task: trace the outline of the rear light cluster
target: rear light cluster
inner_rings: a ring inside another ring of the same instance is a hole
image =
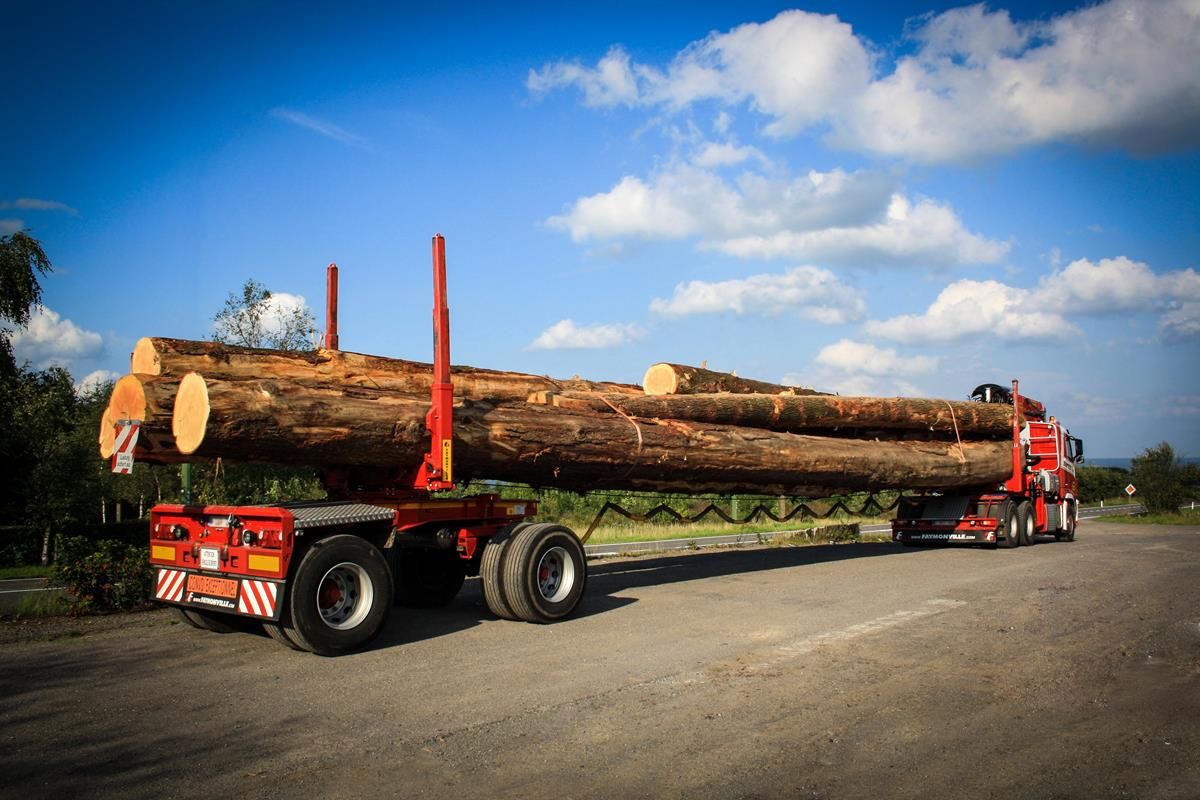
[[[227,527],[195,524],[190,526],[180,523],[163,522],[152,525],[151,538],[157,540],[205,542],[211,540],[216,543],[273,549],[281,549],[283,545],[283,532],[277,529],[261,528],[252,528],[239,525]],[[228,540],[225,536],[227,529],[229,533]]]

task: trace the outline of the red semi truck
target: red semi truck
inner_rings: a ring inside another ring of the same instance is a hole
[[[431,607],[452,601],[468,575],[479,575],[488,608],[502,618],[547,624],[570,615],[578,605],[586,583],[587,567],[583,547],[575,534],[563,525],[529,522],[537,510],[534,501],[503,499],[492,493],[463,498],[434,498],[435,493],[453,489],[453,421],[444,238],[433,239],[434,303],[434,386],[426,424],[431,436],[430,452],[410,474],[383,479],[349,473],[325,475],[332,501],[267,506],[155,506],[150,514],[150,559],[155,569],[154,599],[169,605],[188,624],[213,631],[233,630],[239,618],[260,621],[271,636],[291,647],[333,657],[362,647],[380,632],[394,603]],[[326,346],[336,349],[336,270],[330,267]]]
[[[408,475],[380,478],[348,472],[325,474],[330,501],[259,506],[158,505],[150,514],[150,558],[155,570],[154,598],[172,608],[187,624],[214,631],[234,630],[240,620],[258,620],[272,637],[293,648],[332,657],[367,645],[384,626],[393,604],[428,607],[446,604],[456,596],[468,575],[478,575],[488,609],[501,618],[539,623],[555,622],[574,613],[584,590],[588,571],[583,547],[575,533],[563,525],[531,522],[537,503],[485,494],[462,498],[438,498],[436,493],[453,489],[453,421],[444,238],[433,239],[434,307],[434,383],[426,424],[431,438],[429,453]],[[1073,540],[1078,510],[1074,464],[1082,459],[1082,446],[1035,401],[1020,396],[1014,380],[1012,392],[993,384],[978,387],[975,400],[1014,404],[1013,477],[992,491],[903,497],[893,528],[895,540],[907,545],[938,542],[975,543],[1013,547],[1032,543],[1039,532]],[[336,268],[329,273],[326,348],[337,349]]]
[[[901,498],[892,527],[893,540],[907,546],[926,544],[975,544],[1008,548],[1035,544],[1037,535],[1052,534],[1058,541],[1074,541],[1079,509],[1076,464],[1083,462],[1083,443],[1047,412],[1042,403],[1020,395],[1018,382],[1014,379],[1011,390],[995,384],[983,384],[972,392],[973,401],[1013,405],[1012,453],[1012,474],[999,486],[976,492],[935,493]]]

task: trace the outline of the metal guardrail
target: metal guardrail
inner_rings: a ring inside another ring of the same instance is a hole
[[[1144,505],[1131,503],[1108,506],[1093,507],[1081,508],[1079,512],[1080,519],[1090,519],[1105,516],[1132,515],[1146,512]]]

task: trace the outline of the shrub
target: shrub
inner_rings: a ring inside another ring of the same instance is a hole
[[[118,541],[106,540],[94,544],[81,537],[68,537],[61,542],[59,563],[55,566],[54,579],[62,584],[76,599],[80,611],[105,611],[134,608],[148,603],[153,575],[146,547],[129,545]]]
[[[1077,471],[1080,499],[1086,502],[1095,502],[1106,499],[1125,497],[1125,487],[1130,481],[1130,473],[1126,470],[1120,468],[1085,466],[1079,466]]]
[[[1148,449],[1141,455],[1131,460],[1131,481],[1135,486],[1148,512],[1177,512],[1185,499],[1185,470],[1181,460],[1177,458],[1170,444],[1165,442]]]

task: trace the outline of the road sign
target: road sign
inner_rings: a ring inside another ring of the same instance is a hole
[[[1131,483],[1125,487],[1125,491],[1128,496],[1132,497],[1136,491],[1136,487]]]
[[[119,474],[130,474],[133,468],[134,460],[134,452],[140,428],[140,420],[121,420],[116,423],[116,435],[112,463],[112,472]]]

